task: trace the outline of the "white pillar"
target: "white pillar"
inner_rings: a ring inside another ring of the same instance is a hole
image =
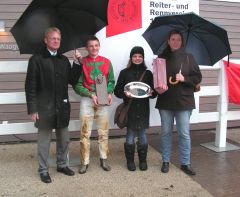
[[[217,122],[215,138],[215,146],[220,148],[225,147],[226,147],[227,121],[228,102],[228,98],[227,81],[225,73],[224,64],[222,59],[219,63],[220,64],[219,79],[218,83],[220,87],[220,94],[218,102],[217,109],[219,113],[219,121]]]

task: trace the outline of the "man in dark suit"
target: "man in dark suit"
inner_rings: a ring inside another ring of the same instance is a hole
[[[58,49],[60,48],[61,38],[61,31],[55,27],[52,27],[46,30],[44,40],[46,47],[41,53],[32,56],[29,61],[25,85],[26,98],[27,102],[28,113],[38,129],[38,151],[39,167],[38,171],[41,179],[44,183],[51,183],[51,178],[48,172],[48,164],[47,160],[49,155],[49,150],[53,128],[55,129],[56,135],[56,155],[57,171],[69,176],[73,176],[74,172],[67,166],[67,157],[69,146],[69,135],[68,128],[70,117],[70,104],[68,94],[68,84],[74,85],[78,80],[82,69],[81,65],[73,63],[72,67],[66,56],[59,53]]]

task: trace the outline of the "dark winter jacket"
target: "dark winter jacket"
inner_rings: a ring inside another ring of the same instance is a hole
[[[51,56],[48,50],[44,50],[41,54],[37,54],[32,56],[29,61],[26,79],[25,84],[25,88],[27,104],[28,114],[38,113],[39,117],[35,124],[36,127],[42,129],[46,129],[63,128],[68,126],[70,117],[70,104],[68,94],[68,84],[74,85],[77,82],[81,72],[81,65],[74,64],[72,68],[70,63],[68,59],[63,55],[59,54],[56,56]]]
[[[116,86],[114,90],[114,94],[119,98],[123,98],[124,102],[124,103],[128,104],[129,98],[125,96],[124,91],[124,87],[127,83],[135,81],[139,81],[140,78],[143,72],[146,70],[146,72],[143,78],[142,82],[146,83],[147,84],[153,89],[153,76],[151,71],[145,69],[143,65],[134,65],[129,68],[126,68],[121,71],[118,78]],[[127,127],[133,129],[137,130],[141,129],[145,129],[149,127],[149,116],[150,112],[149,107],[149,98],[132,98],[133,100],[130,107],[128,115],[128,122]],[[156,92],[154,92],[152,98],[156,97]]]
[[[195,85],[201,82],[202,76],[199,67],[191,54],[187,54],[183,49],[179,49],[179,50],[172,52],[167,55],[160,55],[159,57],[166,59],[166,64],[167,80],[168,90],[162,94],[158,96],[156,104],[156,108],[160,109],[173,110],[190,110],[195,108],[194,89]],[[182,74],[184,77],[184,82],[180,82],[175,85],[169,84],[169,77],[171,76],[174,78],[177,73],[179,73],[180,68]]]

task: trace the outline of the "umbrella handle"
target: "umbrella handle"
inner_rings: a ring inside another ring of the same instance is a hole
[[[169,79],[169,83],[173,85],[175,85],[179,83],[179,81],[177,80],[173,81],[172,78],[172,76],[170,76]]]

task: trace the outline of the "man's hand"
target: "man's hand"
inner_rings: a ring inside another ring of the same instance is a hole
[[[36,122],[37,119],[39,119],[38,113],[33,113],[35,114],[30,114],[31,120],[35,122]]]
[[[98,106],[98,100],[96,95],[94,94],[92,94],[91,97],[93,101],[94,105]]]
[[[108,103],[109,106],[112,105],[112,95],[110,94],[108,94],[108,99],[109,105]]]
[[[77,61],[80,65],[82,62],[82,56],[79,50],[75,49],[74,52],[73,57],[76,64]]]

